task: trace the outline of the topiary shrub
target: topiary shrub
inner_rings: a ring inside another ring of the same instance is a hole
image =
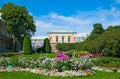
[[[25,36],[24,38],[23,45],[23,54],[28,55],[26,54],[31,54],[32,53],[32,49],[30,37],[29,36]]]
[[[48,38],[47,37],[44,41],[43,50],[45,53],[51,53],[51,49],[50,42]]]

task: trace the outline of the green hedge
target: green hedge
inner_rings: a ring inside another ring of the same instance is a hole
[[[31,54],[32,53],[32,49],[30,37],[29,36],[25,36],[24,38],[23,45],[23,53],[26,54]]]

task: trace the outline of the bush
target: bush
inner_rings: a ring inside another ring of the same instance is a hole
[[[56,48],[59,50],[64,51],[68,51],[72,49],[75,49],[75,43],[57,43]]]
[[[51,49],[50,42],[48,38],[47,37],[44,41],[43,51],[46,53],[51,53]]]
[[[120,58],[110,57],[99,57],[91,61],[95,64],[93,65],[99,66],[108,67],[109,68],[113,67],[116,68],[120,68]]]
[[[36,51],[38,53],[43,53],[43,47],[39,47],[41,48],[37,48]]]
[[[74,50],[69,50],[71,51],[66,52],[66,56],[67,55],[70,57],[72,57],[73,53]]]
[[[83,42],[81,42],[81,47],[80,45],[81,50],[85,50],[91,53],[99,53],[105,56],[118,57],[120,57],[120,50],[119,52],[120,48],[120,26],[113,26],[115,27],[112,26],[108,27],[103,33],[101,29],[101,35],[98,30],[100,29],[96,30],[94,29],[88,38]],[[96,33],[97,32],[99,33]]]
[[[1,57],[0,60],[0,66],[3,67],[8,67],[6,66],[10,65],[14,67],[27,68],[41,68],[47,70],[57,69],[57,70],[61,72],[67,70],[79,70],[83,69],[81,70],[87,69],[91,69],[92,65],[91,61],[89,60],[91,59],[85,58],[81,58],[66,60],[56,60],[52,58],[49,58],[43,57],[35,59],[28,57],[20,56],[19,58],[15,59],[11,58],[7,58]]]
[[[11,52],[7,53],[0,53],[0,57],[3,57],[1,56],[6,57],[16,56],[18,54],[15,52]]]
[[[31,54],[32,52],[31,41],[29,36],[25,36],[24,38],[23,45],[23,53],[27,55],[27,54]]]

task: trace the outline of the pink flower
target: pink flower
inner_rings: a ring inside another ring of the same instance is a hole
[[[60,52],[60,54],[59,52],[55,58],[55,60],[69,60],[70,59],[69,56],[66,55]]]

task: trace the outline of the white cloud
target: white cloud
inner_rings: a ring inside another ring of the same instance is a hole
[[[91,31],[93,28],[93,24],[95,23],[99,23],[103,24],[104,28],[106,28],[110,25],[120,25],[120,9],[113,7],[109,10],[105,9],[99,9],[95,11],[79,12],[78,14],[74,14],[70,16],[66,16],[60,15],[56,13],[51,13],[48,15],[44,15],[39,17],[35,17],[36,20],[35,20],[37,28],[37,33],[36,31],[35,35],[43,35],[48,34],[46,33],[55,29],[65,28],[65,29],[74,31],[79,33],[84,32],[91,32]]]
[[[45,22],[40,20],[35,20],[35,25],[38,27],[36,28],[37,30],[35,34],[36,35],[47,35],[47,32],[54,30],[52,29],[57,29],[57,27],[61,27],[62,28],[67,26],[54,25],[56,24],[54,24],[49,22]]]
[[[120,0],[114,0],[119,4],[120,4]]]

